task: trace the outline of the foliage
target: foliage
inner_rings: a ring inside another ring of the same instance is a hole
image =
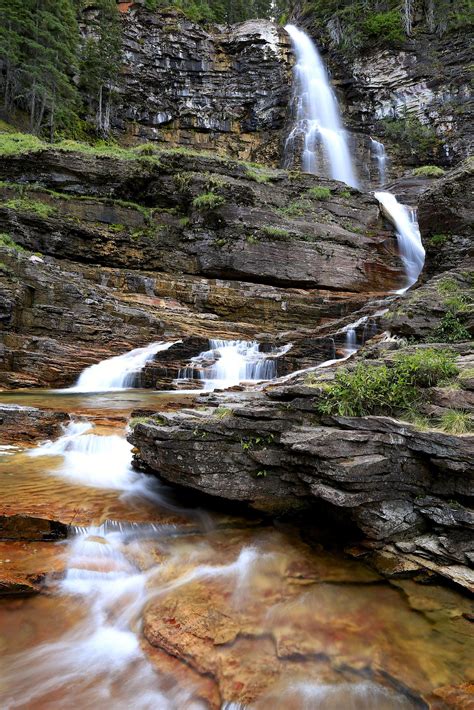
[[[0,15],[2,19],[0,26],[0,82],[6,113],[11,115],[16,107],[28,111],[31,131],[38,134],[47,128],[52,141],[57,128],[66,126],[77,118],[78,94],[73,78],[77,65],[79,34],[75,8],[73,0],[0,0]]]
[[[20,211],[33,213],[43,218],[47,218],[53,215],[56,211],[54,207],[39,201],[26,198],[19,198],[10,200],[2,204],[3,207]]]
[[[45,144],[38,138],[30,134],[20,133],[0,133],[0,155],[5,156],[18,155],[22,154],[38,152],[45,149]]]
[[[472,432],[474,431],[474,419],[468,412],[460,410],[456,410],[449,410],[440,417],[440,427],[445,431],[452,434],[459,435]]]
[[[433,234],[428,240],[430,245],[435,246],[440,246],[444,244],[448,241],[449,237],[448,235],[444,234]]]
[[[269,236],[273,237],[282,238],[286,238],[291,234],[287,230],[282,228],[270,226],[266,226],[262,228],[263,232]]]
[[[289,216],[302,216],[311,211],[313,207],[310,201],[306,199],[299,199],[291,202],[284,208],[279,208],[278,211],[281,214]]]
[[[402,24],[402,17],[398,8],[385,12],[377,12],[370,15],[365,21],[362,26],[365,37],[377,41],[383,40],[384,43],[392,45],[402,42],[405,37]]]
[[[368,365],[360,362],[353,371],[344,370],[337,372],[334,381],[323,388],[320,401],[315,405],[320,413],[347,416],[364,416],[372,414],[404,412],[412,409],[422,397],[422,389],[435,385],[442,380],[454,377],[458,372],[455,362],[455,356],[448,351],[429,349],[420,349],[412,353],[399,353],[389,365]]]
[[[425,177],[442,177],[445,173],[444,169],[438,166],[432,165],[424,165],[426,166],[421,166],[413,170],[413,174],[416,176]]]
[[[239,22],[254,18],[272,18],[275,14],[280,15],[282,2],[273,3],[272,0],[252,0],[245,2],[241,0],[145,0],[145,6],[152,11],[165,7],[173,6],[179,9],[190,19],[196,22],[206,21],[210,22],[229,23]]]
[[[318,200],[325,201],[331,197],[331,190],[327,187],[316,186],[308,190],[307,195],[311,198]]]
[[[443,317],[439,325],[435,330],[429,340],[432,342],[443,342],[452,343],[466,341],[470,340],[470,333],[454,312],[450,310]]]
[[[271,174],[267,171],[261,169],[259,170],[252,168],[248,167],[246,170],[245,176],[249,179],[254,181],[258,183],[265,183],[269,182],[271,178]]]
[[[222,197],[212,192],[207,192],[209,193],[204,193],[194,198],[192,205],[199,210],[205,211],[209,211],[217,208],[221,206],[225,203],[225,199]]]
[[[0,233],[0,247],[4,247],[6,248],[13,249],[20,252],[25,251],[23,247],[15,242],[11,237],[11,236],[5,233]]]
[[[121,62],[122,35],[118,8],[115,0],[96,0],[97,16],[96,23],[81,49],[80,64],[80,85],[88,97],[90,110],[94,112],[96,128],[99,134],[107,135],[109,131],[112,106],[117,92],[116,82],[119,75],[118,68]]]
[[[412,154],[416,155],[418,159],[431,156],[437,149],[440,142],[434,130],[431,126],[423,124],[415,117],[406,112],[401,117],[387,117],[381,120],[384,132],[387,137],[402,148],[407,147],[411,150]]]

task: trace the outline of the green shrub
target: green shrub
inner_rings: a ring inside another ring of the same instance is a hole
[[[401,42],[405,39],[400,11],[397,8],[391,11],[374,13],[369,16],[362,25],[362,29],[365,36],[377,42],[389,43],[391,44]]]
[[[329,199],[331,196],[331,190],[327,187],[318,186],[309,189],[307,193],[310,198],[319,200],[323,201]]]
[[[449,310],[443,317],[438,327],[434,330],[432,335],[429,339],[430,342],[443,342],[452,343],[466,341],[470,340],[470,333],[452,310]]]
[[[428,241],[430,245],[437,246],[441,246],[446,243],[449,239],[449,235],[443,234],[433,234],[433,235],[429,237]]]
[[[16,250],[16,251],[21,252],[26,251],[22,246],[17,244],[11,237],[11,236],[5,233],[0,233],[0,247],[3,247]]]
[[[458,435],[473,432],[474,430],[474,420],[470,413],[460,410],[453,410],[448,411],[440,417],[440,427],[445,431],[452,434]]]
[[[402,147],[408,146],[413,154],[420,158],[431,156],[435,152],[439,146],[440,142],[433,128],[420,122],[418,118],[405,112],[403,116],[393,118],[385,117],[381,121],[385,135],[395,143]]]
[[[417,168],[412,171],[415,176],[428,177],[442,177],[445,173],[444,169],[440,167],[432,165],[422,166]]]
[[[271,174],[267,171],[261,169],[247,168],[245,175],[248,179],[252,180],[258,183],[265,183],[269,182],[271,178]]]
[[[269,236],[273,237],[282,238],[286,238],[290,236],[288,230],[282,228],[270,226],[266,226],[262,228],[263,232]]]
[[[222,197],[212,192],[208,192],[200,195],[193,199],[193,206],[199,210],[204,211],[209,211],[217,208],[221,206],[225,203],[225,199]]]
[[[374,414],[402,412],[411,410],[421,398],[423,389],[435,385],[442,380],[454,377],[458,372],[455,362],[455,356],[448,351],[429,349],[421,349],[411,353],[399,353],[389,365],[369,365],[360,362],[353,371],[344,370],[337,372],[333,382],[324,386],[321,397],[316,406],[319,412],[325,414],[338,414],[344,416],[363,416]]]

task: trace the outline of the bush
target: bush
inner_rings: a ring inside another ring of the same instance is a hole
[[[439,148],[440,142],[433,128],[430,126],[423,124],[414,116],[409,115],[405,112],[403,116],[392,118],[383,118],[380,123],[383,125],[383,131],[387,137],[400,146],[408,146],[417,157],[430,157]]]
[[[447,351],[428,349],[421,349],[409,354],[398,354],[389,365],[368,365],[362,362],[352,371],[342,370],[337,373],[333,382],[323,387],[320,401],[315,405],[319,412],[325,414],[336,414],[344,416],[363,416],[375,414],[403,412],[411,410],[421,398],[423,389],[437,384],[442,380],[454,377],[458,371],[454,361],[456,356]]]
[[[390,11],[371,14],[363,24],[362,29],[365,36],[377,42],[389,43],[391,44],[401,42],[405,39],[400,11],[395,9]]]
[[[429,338],[431,342],[443,342],[452,343],[466,341],[470,340],[470,333],[452,310],[449,310],[443,317],[438,327],[433,331],[433,335]]]
[[[422,166],[417,168],[412,171],[415,176],[428,177],[442,177],[445,173],[444,169],[438,166],[431,165]]]
[[[15,242],[11,237],[11,236],[5,233],[0,233],[0,247],[4,247],[6,248],[13,249],[19,252],[25,251],[23,247]]]
[[[225,202],[224,198],[212,192],[208,192],[200,195],[194,198],[192,205],[199,210],[206,211],[212,210],[222,206]]]
[[[323,201],[329,199],[331,196],[331,190],[327,187],[322,187],[318,186],[309,189],[307,193],[310,198],[319,200]]]

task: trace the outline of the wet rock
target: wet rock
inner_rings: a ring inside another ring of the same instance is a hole
[[[59,521],[22,514],[4,514],[0,512],[0,540],[21,540],[36,541],[55,540],[67,537],[67,527]]]
[[[2,442],[10,444],[17,442],[25,442],[54,437],[60,434],[62,430],[62,425],[69,421],[69,415],[63,412],[43,410],[32,407],[10,404],[0,404],[0,424],[2,435]]]

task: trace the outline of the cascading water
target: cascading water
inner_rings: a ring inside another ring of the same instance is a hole
[[[328,161],[330,169],[330,177],[357,188],[357,183],[345,134],[340,118],[337,102],[330,84],[325,67],[314,44],[306,34],[291,24],[284,26],[291,39],[296,56],[295,75],[295,90],[296,116],[295,124],[286,142],[285,151],[287,153],[293,150],[295,142],[299,135],[303,137],[302,169],[313,174],[324,174],[323,167],[318,162],[318,153],[321,146],[324,159]]]
[[[135,349],[122,355],[109,358],[87,368],[80,376],[76,384],[68,390],[72,392],[100,392],[124,389],[133,386],[137,374],[157,353],[168,349],[181,341],[172,342],[156,342],[144,347]]]
[[[375,158],[377,164],[379,175],[379,183],[381,188],[385,184],[386,176],[386,168],[387,158],[384,144],[376,140],[371,138],[371,152]]]
[[[423,268],[425,256],[425,251],[423,247],[420,233],[414,211],[399,203],[396,199],[394,195],[388,192],[376,192],[375,197],[382,206],[385,213],[395,227],[400,255],[402,259],[408,282],[398,293],[402,293],[416,282]]]
[[[209,340],[210,349],[201,353],[191,360],[190,365],[179,373],[177,382],[193,379],[198,379],[202,381],[205,390],[211,390],[217,388],[223,389],[237,385],[241,382],[248,381],[267,381],[273,379],[277,376],[277,365],[275,359],[290,350],[291,344],[278,348],[274,348],[268,353],[261,352],[259,343],[255,341],[234,340],[230,341],[222,340]]]

